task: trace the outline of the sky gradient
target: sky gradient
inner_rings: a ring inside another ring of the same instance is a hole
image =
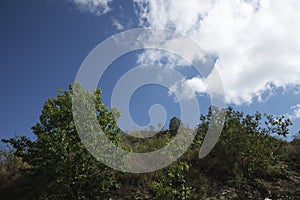
[[[0,56],[0,88],[2,92],[0,100],[0,139],[12,137],[16,134],[33,136],[30,128],[38,121],[44,102],[57,94],[56,89],[67,89],[69,84],[73,83],[77,72],[81,64],[91,50],[104,40],[117,33],[139,27],[155,27],[168,28],[179,32],[199,43],[220,67],[218,68],[222,79],[226,95],[227,105],[232,106],[238,110],[253,114],[256,110],[276,115],[285,115],[293,120],[294,124],[291,128],[291,133],[295,135],[300,128],[300,44],[299,36],[300,2],[291,0],[283,1],[273,0],[272,5],[269,0],[261,1],[257,0],[239,1],[232,0],[222,1],[187,1],[151,1],[138,0],[134,1],[124,0],[120,1],[104,0],[49,0],[41,1],[29,0],[25,1],[9,0],[1,0],[0,5]],[[154,51],[136,51],[123,56],[117,60],[109,67],[97,86],[103,90],[103,98],[105,105],[110,106],[110,99],[116,81],[125,73],[133,67],[139,64],[157,62],[177,70],[185,75],[185,79],[181,81],[181,86],[187,85],[193,88],[190,93],[183,93],[184,87],[176,87],[175,93],[184,94],[183,98],[196,98],[201,102],[200,107],[201,113],[206,113],[209,103],[209,99],[201,84],[208,78],[209,74],[205,77],[194,76],[194,72],[178,58],[170,56],[164,52]],[[159,103],[165,106],[168,115],[167,119],[179,114],[178,104],[169,93],[168,89],[153,85],[148,85],[138,90],[132,97],[130,104],[130,108],[133,119],[140,125],[147,125],[149,121],[148,111],[151,105]]]

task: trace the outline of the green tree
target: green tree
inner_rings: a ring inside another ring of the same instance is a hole
[[[181,120],[176,117],[174,117],[170,120],[169,125],[169,130],[172,136],[173,134],[173,136],[176,135],[179,128],[181,124]]]
[[[112,109],[112,113],[114,117],[116,122],[117,122],[120,117],[121,117],[122,113],[117,107],[113,107]]]
[[[35,183],[35,190],[27,191],[28,199],[94,199],[107,197],[107,192],[111,189],[112,191],[118,187],[115,180],[115,172],[99,162],[88,152],[79,137],[74,122],[72,112],[72,102],[73,86],[69,86],[69,91],[63,91],[59,90],[57,97],[51,98],[47,100],[43,107],[39,122],[31,128],[37,139],[32,141],[25,137],[13,138],[3,141],[12,145],[16,150],[15,155],[21,158],[24,162],[28,163],[31,167],[27,173],[31,175],[31,184]],[[120,131],[115,122],[114,115],[108,108],[103,105],[101,97],[101,90],[97,90],[92,94],[95,98],[95,109],[98,121],[105,134],[117,145],[120,138],[119,133]],[[25,199],[26,195],[21,198]]]
[[[28,169],[29,167],[27,163],[23,162],[21,158],[15,156],[14,152],[15,151],[11,149],[7,151],[0,150],[0,199],[18,199],[12,191],[17,191],[19,186],[20,181],[22,181],[22,171]]]
[[[203,168],[212,172],[216,175],[222,175],[219,177],[235,176],[239,179],[243,179],[255,175],[265,176],[269,169],[281,164],[279,158],[283,154],[282,142],[273,137],[277,135],[285,136],[288,134],[291,121],[283,116],[277,117],[265,114],[264,117],[258,112],[253,115],[244,115],[244,112],[235,111],[231,108],[228,108],[226,114],[226,118],[223,130],[218,142],[214,148],[206,158],[202,161]],[[199,138],[197,139],[202,140],[211,122],[211,114],[218,109],[211,107],[207,116],[202,115],[200,118],[201,122],[198,128]]]
[[[187,173],[190,169],[190,167],[187,162],[179,161],[172,164],[165,169],[161,171],[161,173],[158,178],[154,181],[152,186],[155,192],[155,195],[157,199],[165,199],[167,200],[180,199],[182,200],[191,199],[193,192],[193,187],[189,186],[187,181],[186,180]]]
[[[295,137],[288,145],[286,157],[285,159],[288,163],[290,167],[296,169],[294,170],[300,169],[300,139],[299,137]]]

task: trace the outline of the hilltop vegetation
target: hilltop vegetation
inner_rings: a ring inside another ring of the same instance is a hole
[[[231,108],[227,108],[225,125],[220,138],[214,149],[203,159],[198,158],[199,150],[212,119],[210,118],[214,112],[218,112],[217,108],[210,108],[207,115],[200,116],[195,139],[186,153],[177,161],[165,168],[151,173],[137,174],[124,173],[112,169],[99,162],[86,150],[77,133],[72,116],[72,96],[73,88],[71,85],[69,91],[59,91],[57,97],[49,99],[44,105],[40,120],[31,128],[37,139],[31,140],[24,136],[8,139],[3,141],[11,146],[11,151],[1,151],[0,176],[0,199],[168,199],[300,199],[300,139],[296,138],[291,142],[287,142],[274,137],[275,135],[285,136],[289,134],[290,120],[257,112],[253,115],[246,115],[242,112],[235,111]],[[96,101],[95,108],[100,126],[113,143],[122,148],[135,152],[148,152],[156,150],[169,143],[176,134],[180,120],[172,118],[169,128],[148,139],[140,139],[122,134],[115,121],[115,114],[102,104],[101,91],[97,90],[94,94]]]

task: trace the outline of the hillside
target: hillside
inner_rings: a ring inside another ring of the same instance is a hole
[[[71,97],[72,87],[70,87],[71,92],[59,92],[57,98],[51,98],[45,103],[39,122],[31,128],[37,139],[31,140],[25,136],[21,136],[1,141],[10,146],[11,151],[1,151],[0,176],[0,199],[141,199],[265,199],[300,199],[300,138],[295,138],[291,143],[273,137],[277,135],[284,137],[289,134],[290,120],[280,116],[263,115],[258,112],[253,115],[247,114],[228,108],[226,112],[226,118],[221,136],[211,152],[203,159],[198,158],[200,149],[211,123],[215,123],[212,118],[213,113],[218,114],[219,109],[211,107],[206,115],[199,116],[199,125],[195,128],[196,136],[189,148],[178,160],[165,168],[148,173],[137,174],[120,172],[104,165],[91,155],[81,141],[74,124],[71,106]],[[170,143],[176,135],[181,121],[174,119],[167,130],[163,130],[154,136],[146,139],[140,139],[124,134],[116,124],[114,116],[103,104],[100,95],[101,91],[96,91],[96,110],[98,114],[97,119],[105,134],[116,145],[125,150],[133,152],[152,152]],[[104,154],[105,158],[113,157],[113,154]],[[141,133],[147,134],[147,130]]]

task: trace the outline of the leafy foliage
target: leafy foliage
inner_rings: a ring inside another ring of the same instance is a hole
[[[157,199],[166,199],[170,200],[175,199],[180,199],[184,200],[186,199],[190,199],[192,195],[193,189],[191,186],[189,186],[186,180],[187,172],[188,172],[190,167],[187,162],[182,162],[182,161],[171,165],[165,170],[163,172],[159,178],[157,180],[153,182],[153,188],[155,192],[155,195]]]
[[[288,132],[288,126],[292,124],[289,119],[285,120],[283,116],[276,118],[273,116],[265,115],[265,121],[263,121],[262,115],[258,112],[253,115],[244,115],[244,112],[235,111],[231,108],[228,107],[226,115],[227,116],[221,136],[217,144],[211,153],[204,159],[203,166],[205,169],[213,171],[217,175],[222,175],[222,177],[226,179],[226,175],[242,179],[245,177],[251,177],[267,170],[268,166],[272,166],[280,164],[279,159],[283,152],[282,143],[281,141],[271,136],[274,133],[285,136]],[[210,108],[210,113],[206,116],[201,116],[200,118],[202,122],[198,127],[199,135],[205,135],[206,132],[211,121],[211,114],[215,108]]]
[[[197,135],[190,149],[176,162],[164,169],[150,173],[142,174],[132,174],[117,172],[97,161],[86,149],[81,141],[75,126],[72,111],[72,97],[74,90],[71,85],[68,91],[58,91],[57,97],[51,98],[45,103],[39,121],[31,128],[37,139],[31,140],[24,136],[20,136],[2,141],[11,145],[13,149],[9,152],[1,151],[0,174],[0,199],[264,199],[268,197],[275,199],[296,199],[300,196],[299,151],[299,138],[295,138],[291,143],[284,142],[274,136],[286,136],[289,132],[290,120],[281,116],[263,115],[258,112],[253,115],[248,115],[230,108],[226,110],[226,119],[220,139],[208,156],[203,159],[198,158],[199,148],[202,144],[208,129],[212,124],[220,123],[219,119],[211,116],[219,112],[218,108],[211,107],[207,115],[200,116],[200,123],[197,129]],[[155,137],[140,139],[125,135],[117,126],[116,121],[121,114],[115,107],[111,112],[104,105],[101,98],[101,89],[79,97],[84,103],[92,99],[95,101],[95,108],[88,108],[96,112],[97,120],[105,135],[117,146],[136,152],[145,152],[154,151],[169,143],[177,133],[181,121],[175,117],[170,120],[169,130],[162,130]],[[90,125],[83,122],[86,127]],[[142,130],[137,134],[143,134]]]
[[[31,166],[30,170],[31,172],[33,181],[39,185],[39,189],[34,192],[32,198],[45,199],[83,199],[102,196],[111,189],[118,187],[114,179],[114,171],[109,169],[104,165],[99,162],[86,150],[77,133],[74,123],[72,113],[72,86],[70,86],[70,91],[58,91],[58,98],[51,98],[45,103],[40,117],[40,121],[36,125],[32,127],[33,132],[37,137],[36,141],[31,141],[27,138],[23,137],[4,140],[4,142],[9,143],[16,149],[15,155],[19,157]],[[113,116],[103,104],[100,97],[101,91],[97,90],[94,94],[96,98],[96,110],[98,114],[99,122],[106,134],[113,138],[116,143],[119,139],[118,134],[119,130],[116,125]]]
[[[174,117],[170,120],[169,127],[169,128],[171,135],[176,135],[177,132],[181,124],[181,120],[176,117]]]

